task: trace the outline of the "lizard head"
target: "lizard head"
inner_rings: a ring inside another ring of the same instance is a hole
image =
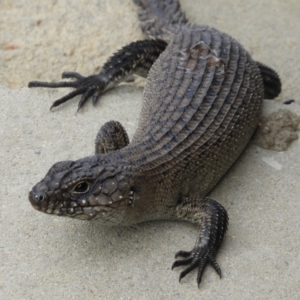
[[[116,225],[124,222],[124,216],[128,207],[133,206],[135,195],[131,181],[132,175],[129,167],[119,166],[115,166],[100,159],[96,156],[74,161],[65,161],[54,164],[50,169],[42,181],[36,184],[29,193],[29,200],[34,208],[45,213],[86,220],[96,219],[105,224],[112,225]]]

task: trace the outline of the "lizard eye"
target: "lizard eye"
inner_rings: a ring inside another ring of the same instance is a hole
[[[85,193],[89,191],[90,184],[88,182],[84,181],[80,182],[73,188],[73,193],[77,194],[81,194]]]

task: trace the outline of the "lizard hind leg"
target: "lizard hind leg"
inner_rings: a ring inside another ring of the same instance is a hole
[[[91,96],[94,105],[101,95],[121,82],[127,80],[131,74],[135,74],[141,76],[146,77],[152,65],[163,51],[165,50],[167,43],[161,40],[141,40],[127,45],[111,56],[103,66],[99,74],[86,77],[74,72],[65,72],[61,75],[63,79],[74,79],[74,81],[46,82],[38,81],[33,81],[29,82],[28,87],[62,88],[67,87],[76,89],[58,100],[54,101],[50,109],[68,101],[78,95],[82,95],[78,105],[78,111]]]
[[[179,281],[194,269],[198,267],[197,280],[198,287],[200,285],[203,273],[207,265],[210,264],[221,278],[221,270],[216,261],[215,258],[217,251],[223,239],[227,229],[228,223],[228,216],[224,207],[214,200],[209,198],[191,197],[187,197],[176,207],[176,211],[178,219],[189,221],[200,225],[200,233],[195,245],[191,251],[178,251],[175,256],[176,260],[172,265],[172,269],[181,266],[187,266],[180,274]],[[177,258],[181,257],[181,259],[177,259]]]
[[[106,123],[100,128],[100,129],[96,137],[95,144],[95,154],[102,154],[112,152],[123,148],[129,144],[129,140],[128,135],[126,131],[120,122],[116,121],[110,121]]]

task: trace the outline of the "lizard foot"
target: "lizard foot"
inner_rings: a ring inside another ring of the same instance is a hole
[[[200,247],[202,246],[196,246],[193,250],[189,251],[178,251],[175,256],[175,258],[182,257],[182,259],[177,260],[173,263],[172,268],[173,269],[177,267],[182,266],[189,265],[180,273],[179,282],[183,278],[194,269],[198,267],[197,280],[198,287],[199,287],[203,273],[208,263],[213,267],[221,278],[221,270],[217,263],[215,259],[215,251],[212,249],[210,249],[206,246]]]
[[[75,88],[75,91],[71,92],[65,96],[53,102],[52,106],[51,106],[50,110],[55,107],[59,106],[60,104],[64,103],[78,95],[82,95],[82,96],[78,104],[78,111],[88,99],[88,98],[92,96],[92,100],[94,105],[96,103],[99,97],[105,90],[107,84],[100,74],[91,76],[85,77],[75,72],[65,72],[61,75],[63,79],[70,78],[76,80],[72,81],[49,82],[33,81],[29,82],[28,86],[29,88],[36,87],[59,88],[66,87],[70,87]]]
[[[224,237],[228,224],[228,216],[224,207],[214,200],[206,197],[203,198],[195,196],[188,197],[184,197],[176,208],[178,219],[190,221],[200,224],[200,233],[195,245],[191,251],[178,251],[175,256],[176,259],[172,266],[172,269],[181,266],[187,266],[180,274],[179,281],[194,269],[198,268],[197,279],[198,288],[199,286],[205,269],[208,264],[212,266],[219,276],[221,277],[221,270],[216,261],[215,258],[217,251]]]

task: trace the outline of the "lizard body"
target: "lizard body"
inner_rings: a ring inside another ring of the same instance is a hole
[[[210,263],[220,276],[221,271],[215,259],[216,254],[227,229],[228,217],[225,208],[207,195],[241,154],[256,128],[260,115],[263,97],[274,98],[279,94],[281,86],[278,76],[273,70],[253,60],[249,54],[237,41],[213,28],[189,24],[177,1],[133,0],[138,6],[142,29],[147,36],[157,39],[135,42],[123,48],[109,59],[98,75],[85,77],[73,72],[64,73],[62,78],[75,78],[75,81],[54,83],[40,82],[30,82],[29,87],[72,87],[76,90],[53,103],[52,108],[80,94],[79,109],[90,96],[95,104],[100,95],[117,84],[131,74],[148,76],[138,128],[130,144],[124,128],[120,123],[113,121],[106,123],[97,134],[95,155],[74,161],[65,161],[57,163],[50,169],[43,180],[35,185],[29,194],[29,199],[34,208],[47,213],[87,220],[97,220],[106,225],[128,225],[150,220],[164,219],[189,221],[198,224],[200,228],[199,236],[192,251],[179,251],[172,267],[187,266],[180,274],[180,280],[193,269],[198,268],[197,281],[199,286],[205,266]]]

